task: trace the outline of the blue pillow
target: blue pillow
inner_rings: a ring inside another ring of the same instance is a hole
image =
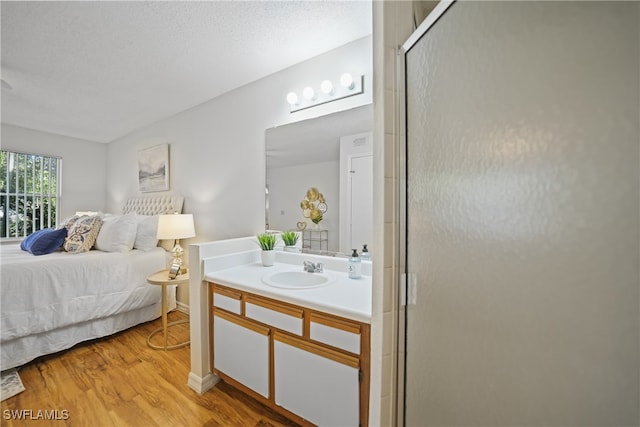
[[[67,236],[67,229],[64,227],[58,229],[49,228],[40,230],[33,233],[28,236],[22,241],[20,246],[22,250],[28,251],[34,255],[41,255],[48,254],[57,250],[62,246]]]

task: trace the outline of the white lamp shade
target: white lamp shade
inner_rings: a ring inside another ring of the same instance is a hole
[[[195,232],[194,223],[192,214],[172,214],[170,215],[160,215],[158,221],[157,238],[161,240],[164,239],[181,239],[195,237]]]

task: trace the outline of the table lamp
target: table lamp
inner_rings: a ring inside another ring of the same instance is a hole
[[[170,214],[168,215],[160,215],[158,221],[157,238],[161,240],[175,240],[175,245],[171,251],[173,258],[171,265],[180,265],[180,273],[186,273],[186,267],[182,259],[184,252],[179,243],[179,239],[190,238],[195,236],[194,222],[192,214]]]

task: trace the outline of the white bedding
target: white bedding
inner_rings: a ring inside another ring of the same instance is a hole
[[[77,254],[61,252],[40,256],[34,256],[21,250],[17,244],[0,245],[1,264],[0,279],[0,350],[2,370],[25,363],[36,357],[70,347],[80,341],[110,334],[142,322],[160,316],[161,287],[148,284],[145,279],[151,273],[166,268],[167,253],[159,247],[147,252],[136,250],[125,253],[93,251]],[[170,307],[175,308],[175,291],[171,293]]]

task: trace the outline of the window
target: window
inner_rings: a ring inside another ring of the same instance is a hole
[[[59,189],[60,181],[61,159],[54,157],[5,151],[1,150],[0,158],[0,238],[22,238],[37,230],[56,226],[57,220],[57,207],[60,193]]]

